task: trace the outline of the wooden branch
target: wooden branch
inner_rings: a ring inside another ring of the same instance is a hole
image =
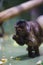
[[[41,5],[39,4],[43,3],[43,0],[31,0],[33,1],[28,1],[19,5],[8,9],[1,12],[0,13],[0,22],[1,22],[12,17],[19,15],[21,12],[32,9],[33,8],[36,6]]]

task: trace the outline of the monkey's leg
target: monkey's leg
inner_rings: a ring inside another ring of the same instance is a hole
[[[28,52],[28,56],[32,58],[36,57],[35,56],[35,52],[33,47],[32,46],[28,46],[28,50],[27,48]]]
[[[39,47],[37,46],[34,47],[35,51],[35,56],[40,56],[39,49]]]

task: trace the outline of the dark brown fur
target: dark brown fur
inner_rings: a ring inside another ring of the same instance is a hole
[[[41,44],[43,40],[42,41],[43,35],[42,37],[43,31],[42,33],[43,30],[40,26],[37,21],[27,21],[21,20],[19,21],[18,21],[15,28],[16,30],[16,35],[13,36],[13,38],[18,44],[22,46],[22,45],[26,44],[28,46],[27,51],[28,49],[28,56],[31,57],[39,56],[39,47]],[[34,52],[33,53],[33,51],[34,51]]]

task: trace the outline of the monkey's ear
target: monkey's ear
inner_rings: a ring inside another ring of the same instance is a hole
[[[14,40],[16,37],[14,34],[12,38]]]
[[[13,35],[12,39],[13,38],[15,40],[20,37],[17,35]]]

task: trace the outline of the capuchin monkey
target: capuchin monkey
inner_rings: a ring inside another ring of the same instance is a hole
[[[28,56],[31,57],[35,57],[40,55],[39,51],[39,47],[43,41],[43,15],[39,16],[35,21],[31,21],[19,20],[16,24],[15,29],[16,33],[17,34],[13,35],[13,39],[20,45],[23,46],[25,44],[29,47],[27,48],[28,52]]]

